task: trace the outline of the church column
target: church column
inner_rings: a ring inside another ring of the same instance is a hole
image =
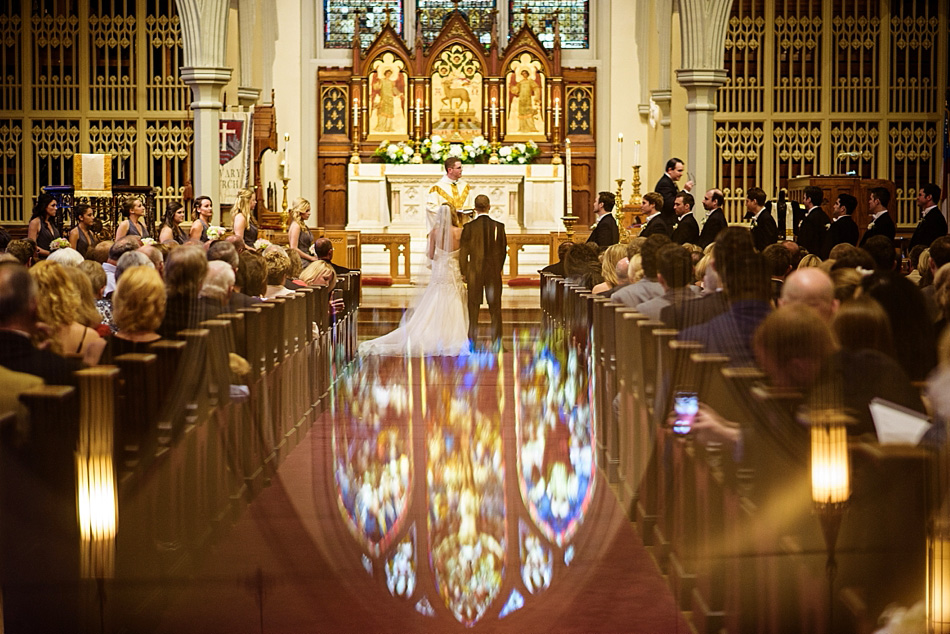
[[[183,65],[180,70],[182,81],[190,87],[193,95],[194,143],[192,153],[194,194],[211,196],[214,203],[214,222],[220,222],[219,196],[220,168],[219,164],[221,93],[224,86],[230,81],[232,69],[225,66],[229,0],[177,0],[183,39]]]
[[[724,46],[732,0],[679,0],[682,41],[682,68],[676,71],[678,81],[687,90],[688,100],[687,106],[689,130],[687,169],[695,178],[694,195],[702,196],[705,191],[716,185],[715,121],[714,116],[717,109],[716,95],[719,87],[726,82],[727,74],[724,68]]]
[[[256,0],[240,0],[238,17],[239,23],[240,63],[240,80],[238,86],[238,97],[240,105],[246,107],[251,106],[257,103],[261,93],[261,88],[254,88],[253,61],[255,50],[254,34],[257,27],[256,20]]]
[[[655,60],[657,67],[657,81],[656,88],[650,92],[651,100],[658,105],[660,112],[659,122],[662,142],[660,169],[660,174],[667,160],[673,156],[671,127],[671,104],[672,98],[671,79],[672,13],[673,4],[672,0],[657,0],[654,4],[654,24],[657,50],[658,54]],[[653,179],[647,178],[648,182],[653,183]]]

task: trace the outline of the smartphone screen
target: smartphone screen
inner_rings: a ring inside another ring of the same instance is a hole
[[[698,410],[698,398],[696,392],[679,390],[674,393],[674,409],[676,416],[673,426],[673,432],[678,435],[687,435],[691,430],[693,420]]]
[[[342,300],[343,298],[343,290],[341,289],[334,289],[331,294],[331,300],[333,301]]]

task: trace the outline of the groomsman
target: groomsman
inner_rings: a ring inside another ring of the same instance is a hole
[[[859,230],[851,215],[857,205],[857,198],[848,194],[840,194],[832,208],[833,216],[832,222],[825,233],[823,248],[820,257],[827,260],[831,251],[837,244],[845,243],[857,246]]]
[[[893,243],[896,233],[896,226],[887,209],[890,199],[890,193],[888,189],[883,187],[877,187],[870,190],[868,211],[871,216],[871,220],[868,225],[867,229],[862,237],[858,246],[863,246],[868,239],[876,235],[883,235],[889,238]]]
[[[698,244],[700,235],[699,227],[697,222],[693,215],[692,210],[694,203],[694,198],[690,193],[681,192],[676,197],[674,205],[674,211],[678,218],[677,224],[672,234],[672,241],[677,244]]]
[[[818,186],[807,186],[804,191],[804,202],[806,209],[806,214],[799,228],[797,243],[811,254],[819,255],[823,246],[826,231],[830,226],[830,220],[821,207],[823,200],[823,192]]]
[[[940,237],[948,234],[948,225],[942,213],[937,206],[941,193],[941,188],[937,185],[928,183],[920,188],[917,198],[917,204],[921,211],[921,219],[916,227],[910,243],[910,248],[920,243],[929,248],[933,241]]]
[[[619,230],[615,219],[612,213],[615,205],[615,194],[608,192],[599,192],[598,197],[593,206],[596,218],[592,231],[587,241],[594,243],[601,247],[610,246],[619,242]]]
[[[723,210],[724,204],[724,195],[719,189],[712,189],[706,192],[702,202],[706,215],[700,235],[698,245],[704,249],[710,244],[714,242],[719,232],[727,227],[728,224]]]
[[[500,348],[502,337],[501,304],[502,280],[502,271],[507,255],[507,243],[504,225],[489,216],[490,200],[486,195],[477,195],[474,201],[476,218],[464,226],[460,240],[459,264],[461,273],[467,283],[469,323],[469,339],[474,350],[477,341],[479,312],[483,296],[486,298],[491,318],[491,338],[493,347]]]
[[[662,197],[663,203],[656,208],[661,212],[665,223],[669,228],[676,222],[673,208],[676,195],[680,193],[677,184],[686,169],[682,160],[674,157],[667,161],[664,175],[659,178],[654,191]],[[691,192],[693,185],[693,181],[687,181],[684,185],[682,191]]]
[[[747,217],[751,215],[751,229],[754,245],[757,251],[762,252],[768,246],[775,243],[778,238],[778,229],[776,223],[769,210],[765,208],[766,194],[761,188],[753,187],[748,190],[746,203]]]
[[[639,235],[641,237],[648,237],[655,234],[660,234],[670,237],[671,231],[669,226],[662,217],[662,212],[663,198],[658,192],[649,192],[643,196],[641,208],[642,213],[646,214],[646,220],[642,229]]]

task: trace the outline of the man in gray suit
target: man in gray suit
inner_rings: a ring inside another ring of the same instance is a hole
[[[464,226],[460,240],[459,264],[461,273],[468,286],[469,339],[474,350],[476,345],[478,332],[478,318],[483,295],[487,300],[491,322],[492,347],[500,348],[502,337],[501,309],[502,271],[507,255],[507,242],[504,225],[489,216],[490,202],[486,195],[478,195],[475,199],[476,218]]]

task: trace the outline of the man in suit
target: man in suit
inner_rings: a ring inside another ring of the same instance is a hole
[[[699,238],[698,245],[704,249],[710,244],[714,242],[718,233],[727,227],[728,225],[723,209],[724,205],[724,195],[719,189],[711,189],[705,193],[702,203],[706,214]]]
[[[608,192],[599,192],[598,197],[593,206],[596,218],[592,231],[587,241],[592,242],[603,248],[619,243],[619,230],[615,219],[612,213],[615,205],[615,194]]]
[[[804,201],[806,209],[806,214],[799,228],[797,243],[811,254],[820,255],[824,244],[825,234],[831,223],[830,219],[821,207],[823,200],[823,192],[818,186],[807,186],[804,191]]]
[[[757,251],[761,252],[768,246],[775,243],[778,239],[778,228],[769,210],[765,209],[766,194],[761,188],[753,187],[748,190],[746,203],[747,215],[751,215],[751,230],[754,244]]]
[[[0,264],[0,364],[7,369],[40,377],[49,385],[76,385],[77,381],[73,375],[75,368],[65,359],[50,351],[34,347],[30,338],[37,329],[37,287],[24,266],[15,263],[5,262]]]
[[[686,244],[698,244],[700,233],[698,224],[693,215],[692,210],[694,203],[694,199],[692,195],[688,193],[681,193],[676,196],[674,206],[674,210],[678,219],[676,227],[672,234],[672,241],[677,244],[681,245]]]
[[[671,233],[670,225],[663,219],[661,209],[663,202],[663,198],[658,192],[649,192],[643,196],[641,207],[641,212],[646,215],[645,222],[638,237],[648,237],[655,234],[661,234],[669,237]]]
[[[858,240],[858,228],[851,216],[857,205],[857,198],[848,194],[840,194],[832,208],[833,216],[831,225],[825,233],[824,244],[820,256],[824,259],[828,258],[832,249],[838,244],[846,243],[856,247]]]
[[[948,233],[948,225],[941,211],[937,206],[941,193],[941,188],[937,185],[928,183],[921,187],[918,193],[917,204],[921,211],[922,217],[915,230],[910,243],[910,249],[919,244],[929,247],[932,242]]]
[[[871,218],[866,231],[862,237],[858,246],[863,246],[868,239],[876,235],[883,235],[887,237],[893,242],[896,234],[896,226],[887,209],[890,199],[890,191],[883,187],[877,187],[870,190],[868,210]]]
[[[476,346],[478,330],[478,317],[483,295],[487,300],[491,321],[491,338],[493,347],[500,348],[502,337],[501,309],[502,271],[507,254],[507,243],[504,225],[494,220],[489,216],[490,202],[486,195],[477,195],[474,202],[476,218],[464,226],[460,240],[459,264],[462,275],[466,281],[468,290],[469,338],[473,348]]]
[[[681,178],[685,170],[683,160],[674,157],[667,161],[664,175],[660,177],[654,190],[663,198],[663,204],[657,207],[661,212],[665,223],[670,227],[675,224],[675,214],[673,208],[676,196],[680,191],[676,184]],[[683,187],[683,191],[690,192],[693,186],[693,181],[687,181]]]

